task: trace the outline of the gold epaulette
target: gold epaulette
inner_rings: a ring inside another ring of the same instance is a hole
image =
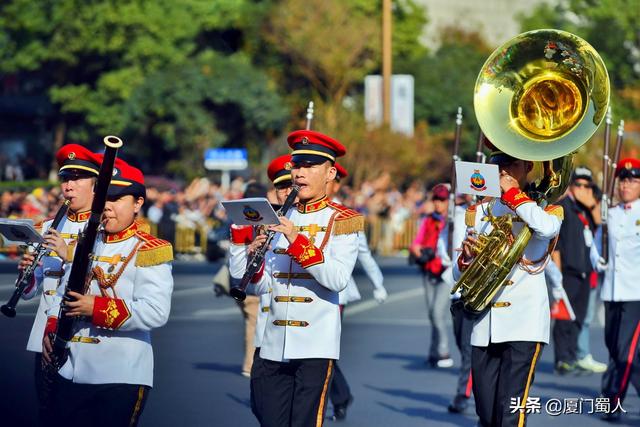
[[[473,227],[475,226],[475,222],[477,209],[478,204],[477,204],[469,206],[466,210],[465,215],[465,223],[467,227]]]
[[[549,205],[543,210],[549,214],[557,217],[561,220],[565,219],[564,218],[564,210],[562,206],[560,205]]]
[[[150,224],[146,219],[138,218],[135,220],[136,224],[137,230],[141,231],[145,233],[150,233]]]
[[[135,235],[144,242],[138,250],[138,252],[135,265],[139,267],[147,267],[161,264],[173,261],[173,249],[171,244],[167,241],[158,238],[138,229]]]
[[[336,215],[332,229],[332,234],[334,235],[349,234],[364,231],[364,217],[358,212],[354,210],[333,202],[327,203],[333,208],[338,211],[338,214]]]

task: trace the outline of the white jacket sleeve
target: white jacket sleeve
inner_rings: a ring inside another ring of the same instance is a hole
[[[379,266],[373,257],[369,248],[366,236],[363,232],[358,232],[358,255],[357,259],[361,264],[363,269],[373,284],[376,289],[383,289],[383,275]]]
[[[531,202],[521,204],[521,205],[516,208],[515,212],[531,229],[533,233],[533,237],[544,240],[553,238],[559,234],[561,223],[561,219],[557,216],[549,213],[535,203]]]

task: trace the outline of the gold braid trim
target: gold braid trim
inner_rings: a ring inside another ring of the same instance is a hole
[[[129,263],[138,250],[138,249],[143,242],[139,241],[131,252],[123,262],[118,272],[112,275],[107,279],[103,269],[99,266],[92,268],[88,283],[94,278],[96,278],[101,292],[101,296],[106,297],[112,297],[107,294],[107,289],[111,289],[113,294],[112,298],[118,298],[115,289],[115,285]]]
[[[333,235],[337,235],[346,234],[356,233],[364,230],[364,217],[360,215],[354,217],[342,219],[343,218],[336,218],[333,228]]]
[[[139,267],[146,267],[153,266],[173,261],[173,250],[171,244],[168,243],[165,245],[154,248],[146,249],[141,249],[138,253],[135,265]]]
[[[476,214],[477,210],[476,205],[471,205],[473,206],[468,207],[465,212],[465,225],[468,227],[474,227],[475,225]]]

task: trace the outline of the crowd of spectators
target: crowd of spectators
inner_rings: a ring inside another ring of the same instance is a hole
[[[147,183],[147,197],[143,210],[143,216],[151,225],[153,230],[162,238],[175,242],[176,229],[207,230],[209,238],[214,241],[226,240],[228,225],[225,212],[220,201],[241,198],[245,187],[249,181],[240,177],[235,178],[225,190],[219,184],[207,178],[198,178],[183,186],[165,179],[152,177]],[[400,186],[394,184],[390,176],[385,173],[375,179],[364,181],[357,189],[345,182],[336,198],[342,203],[355,209],[364,214],[370,227],[376,227],[378,237],[373,237],[374,249],[386,255],[391,254],[404,245],[397,240],[405,229],[408,222],[415,223],[423,216],[433,210],[432,204],[428,199],[425,185],[417,181]],[[63,200],[58,186],[47,188],[40,187],[30,191],[4,190],[0,195],[0,218],[28,218],[37,223],[48,217],[53,216]]]

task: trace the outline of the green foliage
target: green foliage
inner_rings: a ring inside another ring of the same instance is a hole
[[[541,28],[556,28],[571,32],[587,40],[601,55],[607,67],[612,87],[611,101],[615,117],[640,120],[640,33],[638,27],[640,20],[640,3],[636,0],[563,0],[557,6],[542,5],[533,10],[531,15],[520,17],[523,31]]]

